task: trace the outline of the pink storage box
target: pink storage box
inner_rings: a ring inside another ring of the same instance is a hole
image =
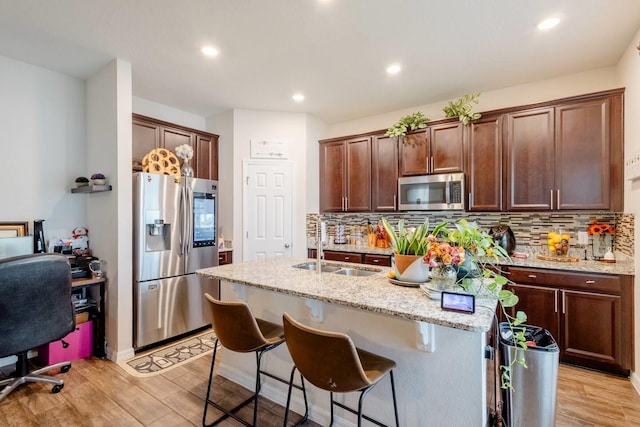
[[[38,347],[38,357],[41,362],[47,365],[84,358],[92,355],[93,337],[93,321],[89,321],[75,326],[76,330],[66,336],[63,339]],[[63,341],[69,345],[65,348],[63,346]]]

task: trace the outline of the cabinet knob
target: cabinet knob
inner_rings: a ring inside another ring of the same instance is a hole
[[[596,283],[595,280],[586,280],[585,283],[588,284],[594,284]]]
[[[345,260],[349,260],[351,258],[349,256],[345,256]]]
[[[529,274],[528,277],[534,279],[538,277],[534,274]]]
[[[374,259],[373,262],[375,263],[379,263],[379,260],[378,259]]]

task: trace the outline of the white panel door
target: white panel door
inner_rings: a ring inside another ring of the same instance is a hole
[[[293,205],[292,182],[293,166],[292,162],[272,161],[245,161],[244,165],[243,230],[244,240],[243,261],[256,260],[274,256],[291,256],[293,252],[292,244],[293,238]]]

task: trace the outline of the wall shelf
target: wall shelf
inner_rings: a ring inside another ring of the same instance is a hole
[[[71,193],[89,193],[102,192],[109,191],[113,190],[111,185],[86,185],[88,186],[84,186],[71,189]]]

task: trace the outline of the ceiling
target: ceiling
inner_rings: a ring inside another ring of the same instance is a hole
[[[468,92],[485,91],[616,64],[640,26],[640,1],[634,0],[287,0],[0,0],[0,54],[76,77],[87,78],[116,57],[132,63],[133,95],[206,117],[232,108],[309,113],[329,124],[459,97]],[[543,33],[536,29],[537,22],[552,15],[563,19],[558,27]],[[221,53],[215,58],[206,57],[199,52],[203,45],[214,45]],[[385,68],[395,61],[404,67],[398,75],[387,75]],[[297,91],[307,96],[303,103],[295,103],[291,97]]]

